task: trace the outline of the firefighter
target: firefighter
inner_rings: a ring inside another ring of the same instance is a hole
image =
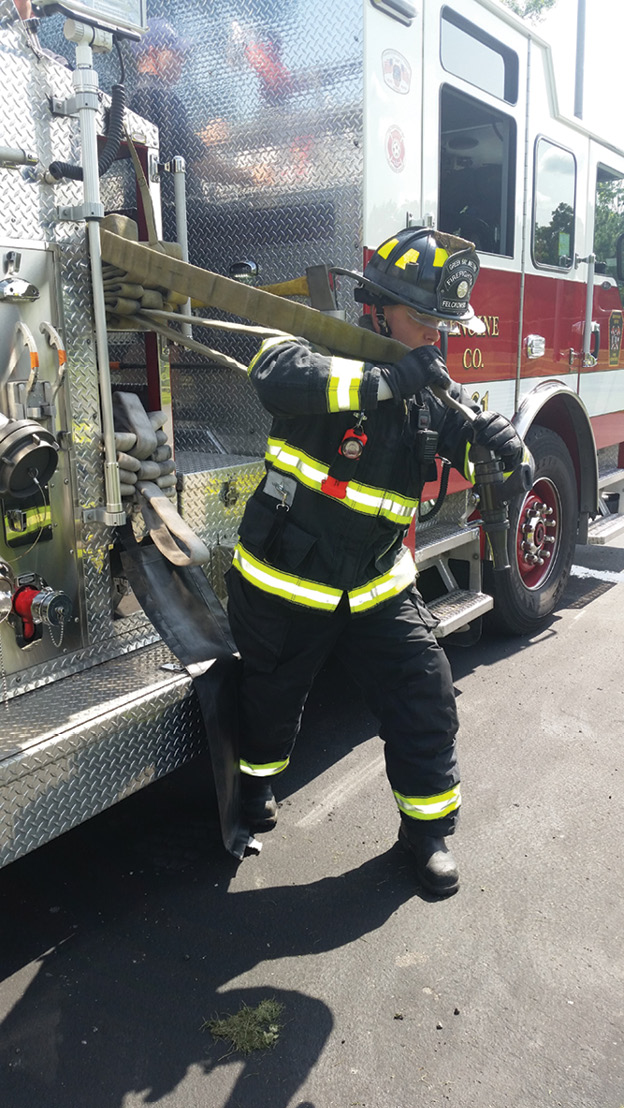
[[[247,504],[228,580],[230,626],[241,657],[241,781],[244,812],[253,830],[269,830],[278,819],[272,780],[288,767],[308,692],[319,669],[332,654],[354,677],[379,721],[388,778],[400,812],[399,841],[411,854],[421,886],[436,896],[449,896],[459,888],[458,868],[445,839],[454,833],[460,806],[460,782],[455,746],[458,723],[450,666],[433,633],[436,623],[416,588],[414,560],[403,541],[437,451],[469,478],[468,452],[472,438],[499,454],[509,471],[522,459],[523,444],[507,418],[479,409],[449,376],[437,343],[440,330],[457,321],[473,332],[484,328],[468,302],[480,266],[472,243],[431,229],[403,229],[379,246],[362,275],[357,273],[356,300],[370,305],[373,330],[403,342],[411,350],[397,364],[378,365],[320,353],[302,340],[271,338],[265,342],[249,366],[250,380],[273,419],[266,452],[266,474]],[[477,413],[472,425],[437,399],[427,386],[438,385]]]

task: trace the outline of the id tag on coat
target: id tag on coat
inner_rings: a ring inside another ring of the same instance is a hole
[[[295,479],[278,473],[271,469],[266,476],[265,483],[263,490],[266,494],[276,499],[282,507],[289,508],[293,501],[297,483]]]

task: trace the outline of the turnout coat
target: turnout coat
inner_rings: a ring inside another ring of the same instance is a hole
[[[432,476],[433,432],[438,435],[437,451],[470,480],[468,424],[426,389],[406,399],[377,401],[381,373],[393,389],[393,365],[382,366],[318,352],[302,340],[275,338],[267,340],[249,366],[250,379],[263,405],[274,416],[265,455],[266,475],[247,503],[232,566],[253,585],[284,602],[298,607],[333,612],[346,593],[352,614],[364,612],[391,599],[415,582],[414,561],[403,541],[417,508],[424,482]],[[451,383],[451,395],[474,410],[480,411],[459,384]]]

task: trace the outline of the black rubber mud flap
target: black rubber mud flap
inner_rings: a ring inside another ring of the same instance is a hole
[[[216,787],[222,837],[226,849],[238,859],[242,859],[247,846],[255,843],[248,828],[241,822],[238,757],[237,698],[237,660],[226,616],[202,570],[198,566],[178,567],[169,563],[151,541],[136,542],[131,524],[117,530],[123,568],[139,604],[163,640],[192,677],[205,727]]]

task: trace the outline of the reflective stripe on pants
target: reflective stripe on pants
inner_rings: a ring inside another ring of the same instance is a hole
[[[460,803],[459,778],[454,742],[458,726],[452,678],[447,658],[431,632],[435,623],[414,586],[388,601],[354,618],[344,597],[333,613],[303,611],[278,601],[253,586],[234,569],[228,573],[229,613],[233,635],[241,656],[241,757],[247,765],[270,776],[288,762],[300,727],[302,712],[315,675],[332,653],[342,662],[361,687],[369,705],[379,721],[379,734],[384,742],[387,774],[401,812],[429,835],[448,835],[454,830]]]

